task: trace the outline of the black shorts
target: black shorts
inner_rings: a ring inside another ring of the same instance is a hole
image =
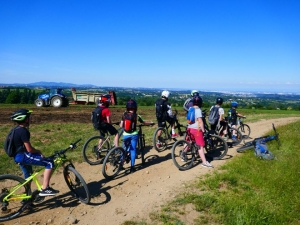
[[[108,123],[104,123],[102,124],[101,125],[100,134],[101,136],[105,136],[106,133],[109,133],[111,135],[116,135],[118,132],[118,130],[112,125]]]
[[[175,122],[175,118],[169,117],[165,120],[163,121],[158,120],[158,127],[166,127],[166,122],[167,122],[172,126]]]

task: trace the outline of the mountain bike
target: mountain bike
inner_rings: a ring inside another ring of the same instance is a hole
[[[105,136],[104,137],[99,135],[93,136],[88,139],[84,144],[82,150],[82,154],[85,161],[91,165],[97,165],[102,163],[104,158],[108,151],[114,147],[114,135],[111,135],[107,132],[105,132]],[[121,137],[123,133],[123,129],[122,128],[118,128],[119,138]],[[114,123],[111,124],[113,125],[117,125],[120,123],[118,122]],[[102,144],[99,144],[100,140],[102,140]]]
[[[237,147],[237,152],[241,153],[251,149],[256,149],[256,146],[262,142],[262,141],[265,142],[275,140],[277,141],[279,147],[281,144],[279,138],[279,133],[277,132],[274,124],[272,124],[272,127],[275,134],[273,135],[268,135],[260,137],[258,137],[253,140],[248,142],[244,142],[244,145],[238,148]],[[269,151],[269,158],[274,158],[273,154]],[[259,154],[256,151],[255,150],[255,155]]]
[[[34,204],[40,203],[45,200],[45,196],[39,196],[40,191],[42,190],[42,186],[39,182],[37,176],[43,172],[46,168],[43,168],[33,173],[28,179],[24,179],[18,176],[10,174],[0,175],[0,202],[1,206],[0,215],[0,221],[6,221],[15,218],[21,214],[26,208],[34,206]],[[63,176],[73,196],[83,203],[88,204],[90,201],[90,194],[86,183],[80,174],[76,171],[74,166],[71,160],[67,159],[66,154],[67,151],[77,148],[77,143],[82,139],[79,139],[67,148],[62,150],[55,151],[49,158],[54,160],[55,166],[53,169],[52,174],[60,167],[63,166]],[[31,192],[31,183],[35,183],[37,189]]]
[[[227,142],[232,146],[233,146],[237,145],[241,143],[243,139],[243,136],[241,132],[237,129],[231,126],[228,122],[227,118],[225,118],[225,121],[226,125],[221,125],[217,126],[217,127],[216,131],[218,135],[222,137],[226,135],[221,134],[222,130],[223,130],[223,126],[226,126],[226,129],[228,138]],[[235,135],[235,140],[232,139],[233,135]]]
[[[191,168],[194,164],[195,159],[198,157],[198,152],[199,146],[198,146],[188,130],[186,132],[186,140],[180,140],[176,141],[172,147],[172,151],[171,153],[173,162],[179,170],[187,170]],[[212,134],[206,131],[204,135],[205,147],[204,146],[205,152],[206,157],[213,159],[220,159],[224,157],[227,153],[228,149],[228,145],[224,139],[217,135]],[[184,151],[186,152],[186,156],[184,162],[182,159],[182,152]]]
[[[102,173],[104,177],[108,179],[112,179],[118,175],[118,173],[125,167],[123,167],[125,163],[130,163],[131,159],[130,148],[131,142],[130,140],[127,140],[123,141],[123,147],[117,147],[113,148],[108,152],[103,161],[102,169]],[[141,124],[137,125],[138,129],[138,132],[139,136],[137,146],[137,152],[141,153],[142,165],[146,164],[145,163],[144,153],[145,147],[145,137],[143,133],[142,132],[142,126],[151,126],[155,123],[151,123],[148,125]]]
[[[250,126],[244,123],[242,118],[247,118],[245,117],[239,117],[237,121],[237,125],[238,125],[237,129],[241,132],[243,139],[248,139],[250,135],[251,131]]]
[[[176,138],[172,138],[172,135],[171,126],[167,121],[166,123],[166,127],[158,127],[155,131],[153,135],[153,145],[155,149],[159,152],[161,152],[165,150],[170,144],[172,140],[175,140],[176,142]],[[178,121],[177,116],[178,113],[176,109],[175,112],[174,116],[175,120],[175,131],[177,128],[179,136],[183,136],[184,135],[187,128],[187,125],[183,125]],[[161,131],[160,135],[157,134]]]

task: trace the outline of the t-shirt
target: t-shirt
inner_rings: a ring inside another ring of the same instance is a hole
[[[109,109],[109,108],[99,106],[102,108],[103,108],[101,114],[101,121],[108,123],[107,122],[107,116],[110,116],[111,114],[110,110]]]
[[[194,129],[198,129],[199,126],[198,125],[197,119],[200,117],[202,120],[202,110],[199,108],[195,108],[195,123],[188,125],[188,128]]]

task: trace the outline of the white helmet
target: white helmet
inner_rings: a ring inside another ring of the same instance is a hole
[[[199,92],[197,90],[193,90],[192,89],[191,94],[192,97],[199,96]]]
[[[166,90],[165,90],[164,90],[161,95],[163,96],[161,97],[168,98],[170,94],[170,92]]]

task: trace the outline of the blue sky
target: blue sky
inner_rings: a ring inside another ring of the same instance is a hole
[[[241,91],[245,90],[282,92],[287,91],[300,92],[300,0],[246,0],[232,1],[228,0],[216,1],[199,0],[195,1],[181,0],[174,1],[119,0],[92,1],[60,0],[43,1],[31,0],[26,1],[4,0],[0,2],[0,83],[29,83],[43,81],[82,84],[95,84],[100,86],[133,87],[184,88],[191,89]]]

